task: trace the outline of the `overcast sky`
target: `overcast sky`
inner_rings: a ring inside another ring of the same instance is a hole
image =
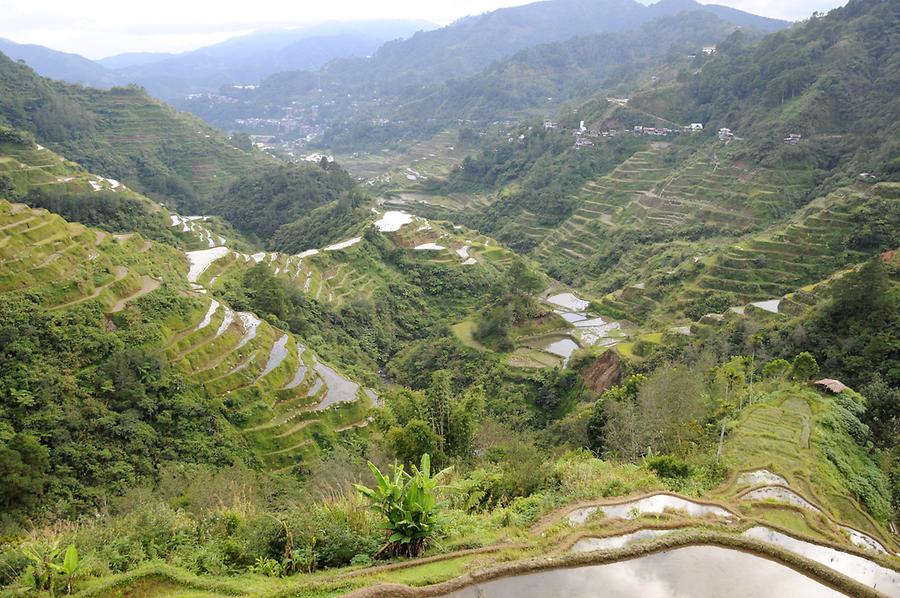
[[[261,28],[291,27],[331,20],[405,18],[426,20],[443,25],[468,14],[476,14],[502,7],[525,4],[531,0],[192,0],[0,0],[0,36],[19,43],[34,43],[96,59],[123,52],[142,51],[181,51],[193,49]],[[722,4],[762,15],[792,20],[807,18],[814,10],[823,11],[843,4],[847,0],[717,0]]]

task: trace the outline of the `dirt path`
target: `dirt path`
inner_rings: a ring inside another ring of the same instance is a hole
[[[117,301],[109,313],[116,313],[124,309],[128,303],[159,288],[161,282],[147,276],[142,276],[142,283],[140,288],[132,294]]]
[[[102,292],[104,290],[113,284],[125,278],[128,274],[128,269],[122,266],[116,266],[116,276],[114,280],[102,286],[96,288],[91,294],[69,302],[48,308],[51,310],[55,310],[73,306],[98,297]]]

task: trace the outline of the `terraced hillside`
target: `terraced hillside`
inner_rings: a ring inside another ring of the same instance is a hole
[[[538,246],[533,254],[551,269],[567,277],[586,278],[587,272],[577,261],[590,260],[606,246],[613,230],[633,231],[633,235],[649,238],[706,237],[726,235],[735,236],[765,226],[790,213],[810,184],[803,172],[776,171],[750,167],[734,158],[738,150],[730,144],[715,143],[701,148],[676,166],[675,147],[658,142],[626,160],[608,175],[586,184],[578,194],[574,213]]]
[[[201,265],[189,275],[190,282],[202,284],[214,291],[224,291],[257,264],[266,264],[277,277],[315,300],[337,308],[348,302],[369,300],[377,291],[386,291],[390,285],[404,279],[396,264],[387,263],[382,251],[399,251],[403,258],[419,263],[446,267],[460,273],[477,264],[490,271],[501,270],[511,263],[513,255],[488,237],[464,229],[426,220],[401,211],[389,210],[383,213],[376,211],[356,236],[328,246],[291,255],[278,252],[261,252],[250,254],[220,246],[223,237],[209,230],[203,217],[183,217],[173,214],[173,225],[191,234],[202,244],[210,244],[216,247],[190,252],[189,257]],[[382,236],[368,237],[368,229],[381,232]]]
[[[621,317],[628,313],[665,322],[691,314],[694,320],[711,311],[713,306],[728,306],[743,314],[745,304],[752,304],[766,311],[777,313],[785,296],[827,278],[833,273],[863,261],[879,250],[867,243],[865,230],[876,213],[890,220],[889,227],[900,226],[891,210],[885,209],[889,191],[887,185],[870,188],[843,188],[811,202],[783,224],[771,227],[760,233],[745,236],[736,241],[714,239],[702,244],[678,243],[665,247],[635,249],[625,254],[615,266],[629,282],[601,299],[606,312]]]
[[[739,551],[767,559],[817,582],[852,596],[900,596],[897,538],[887,532],[876,504],[888,494],[883,487],[860,499],[866,488],[886,482],[864,450],[853,441],[848,427],[835,423],[835,416],[852,425],[852,405],[860,399],[851,391],[834,396],[782,381],[769,381],[758,386],[754,402],[745,406],[729,426],[721,462],[726,472],[725,480],[700,496],[667,490],[667,481],[637,467],[601,461],[585,454],[568,456],[557,463],[556,499],[537,503],[527,517],[497,527],[497,512],[469,513],[469,521],[490,529],[490,538],[478,548],[434,546],[425,560],[413,559],[368,567],[357,566],[277,579],[259,574],[231,577],[191,574],[168,564],[151,564],[133,572],[90,581],[86,589],[92,595],[138,590],[153,596],[187,590],[213,596],[287,593],[303,597],[353,592],[350,596],[444,596],[490,588],[492,580],[532,580],[549,573],[579,572],[578,567],[594,566],[594,571],[663,554],[671,560],[688,546],[702,545],[718,552]],[[689,575],[704,558],[699,552],[690,562]],[[447,543],[453,545],[461,536],[456,530],[448,532]],[[739,571],[726,567],[728,580],[716,583],[727,585]],[[765,578],[766,587],[784,583],[784,579]],[[583,587],[581,576],[571,587]]]
[[[273,159],[257,151],[246,152],[230,145],[222,135],[195,117],[179,112],[147,95],[142,89],[130,87],[106,91],[70,85],[41,78],[26,66],[0,55],[0,122],[33,133],[43,144],[77,162],[92,172],[120,181],[141,192],[192,207],[208,199],[212,193],[243,174],[251,172],[260,165],[273,163]]]
[[[111,191],[144,201],[150,208],[159,209],[158,205],[131,190],[117,180],[94,175],[78,164],[69,160],[39,144],[35,143],[29,134],[2,126],[0,130],[0,176],[6,177],[17,194],[24,197],[31,193],[52,190],[58,193],[86,193],[94,191]]]
[[[247,432],[248,443],[266,465],[284,468],[319,451],[314,437],[325,438],[365,425],[366,411],[376,397],[323,363],[293,335],[278,329],[249,312],[237,312],[199,285],[191,283],[196,260],[171,247],[147,241],[137,234],[113,235],[68,222],[49,212],[3,201],[0,205],[0,293],[26,293],[47,310],[61,311],[88,304],[99,304],[107,316],[107,328],[125,334],[135,326],[150,327],[153,347],[171,363],[189,373],[209,394],[229,404],[229,418],[236,427],[253,429]],[[283,437],[283,429],[266,424],[288,415],[286,421],[306,421],[306,427]]]

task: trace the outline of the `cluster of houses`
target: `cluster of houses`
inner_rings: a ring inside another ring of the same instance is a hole
[[[629,130],[621,131],[614,129],[601,129],[593,127],[586,127],[584,121],[581,121],[579,127],[574,129],[575,143],[574,147],[578,149],[595,147],[594,139],[614,137]],[[634,135],[644,135],[662,137],[684,133],[692,133],[702,131],[703,127],[702,123],[693,123],[680,128],[656,127],[637,125],[630,130]],[[559,130],[559,124],[551,120],[545,120],[543,124],[545,130]]]

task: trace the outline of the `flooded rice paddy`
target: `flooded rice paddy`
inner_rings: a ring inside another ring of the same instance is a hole
[[[478,584],[447,595],[456,598],[496,598],[513,596],[517,598],[543,598],[551,596],[564,596],[568,598],[622,598],[639,596],[643,598],[765,598],[776,596],[815,598],[831,598],[843,595],[808,577],[776,562],[744,552],[713,546],[691,546],[614,563],[545,571],[494,580]]]
[[[894,571],[862,557],[828,547],[800,540],[772,529],[757,525],[741,535],[775,545],[820,563],[886,595],[900,598],[900,573]]]
[[[741,500],[746,500],[765,501],[769,500],[789,504],[820,513],[820,509],[810,503],[805,499],[791,490],[777,486],[766,486],[766,487],[755,489],[743,495]]]
[[[653,539],[662,535],[669,533],[674,530],[652,529],[643,529],[627,534],[602,538],[583,538],[579,540],[571,547],[570,552],[578,553],[591,551],[622,548],[643,540]]]
[[[374,225],[380,232],[395,232],[400,230],[403,226],[412,222],[414,218],[411,214],[401,211],[386,211],[379,220],[375,221]]]
[[[762,484],[771,485],[788,485],[788,481],[783,477],[764,469],[746,472],[739,475],[737,479],[737,484],[749,485],[753,486]]]
[[[649,513],[662,513],[666,510],[673,510],[682,512],[693,517],[700,517],[710,515],[728,518],[734,517],[729,511],[718,506],[699,503],[675,496],[664,494],[657,494],[640,499],[616,504],[585,507],[571,512],[568,516],[568,521],[572,524],[582,524],[594,513],[600,510],[607,517],[612,518],[633,519],[642,514]]]

